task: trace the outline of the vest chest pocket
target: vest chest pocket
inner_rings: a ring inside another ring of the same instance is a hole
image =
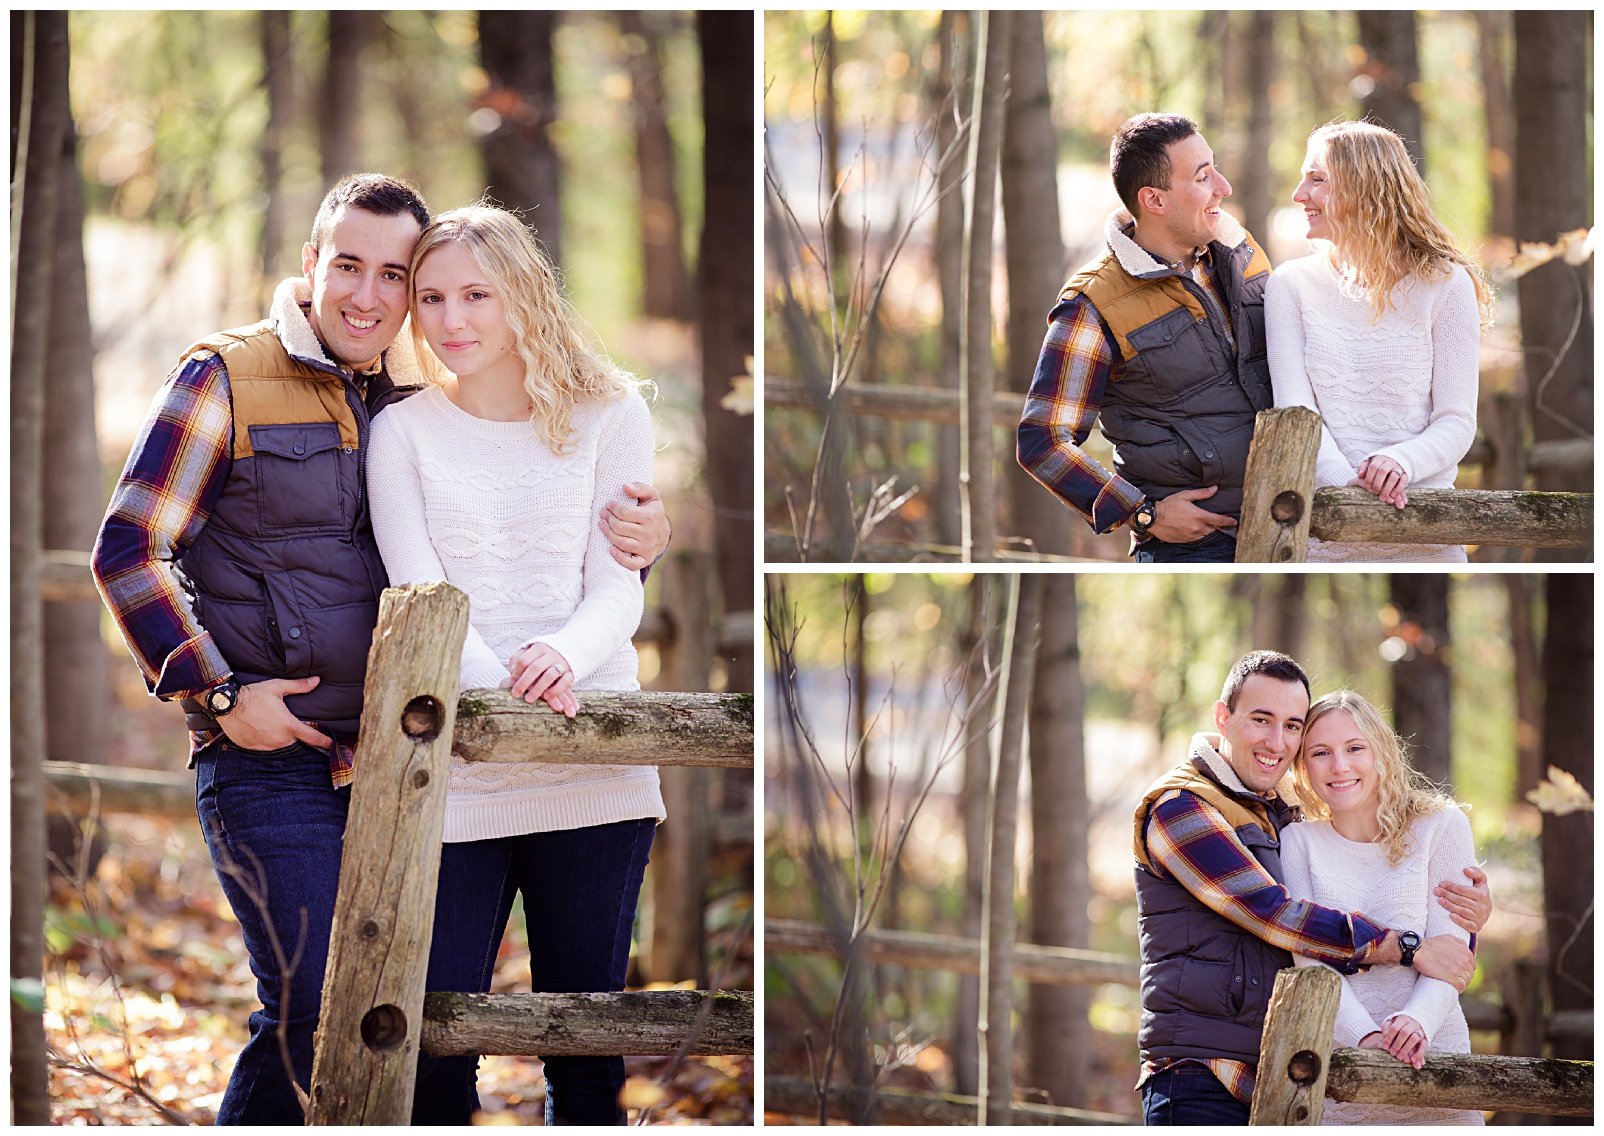
[[[354,515],[356,455],[343,453],[337,424],[323,423],[252,425],[249,430],[254,457],[260,523],[263,529],[316,529],[349,527],[349,514]]]
[[[1139,382],[1147,386],[1150,393],[1139,401],[1156,406],[1164,406],[1214,378],[1217,370],[1208,339],[1203,333],[1206,322],[1197,322],[1186,307],[1178,308],[1129,333],[1126,338],[1136,353],[1124,366],[1123,379],[1124,383]]]

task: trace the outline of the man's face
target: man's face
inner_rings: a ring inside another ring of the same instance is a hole
[[[1215,167],[1212,151],[1201,134],[1194,134],[1167,147],[1171,171],[1169,190],[1153,190],[1163,210],[1164,228],[1171,240],[1190,249],[1200,248],[1217,239],[1222,218],[1221,201],[1232,192],[1230,184]]]
[[[1247,678],[1239,691],[1234,712],[1222,701],[1215,703],[1215,721],[1222,738],[1220,752],[1246,787],[1261,794],[1273,789],[1298,753],[1304,721],[1309,709],[1309,697],[1301,683],[1284,681],[1262,674],[1254,674]]]
[[[319,248],[307,243],[303,248],[303,268],[313,296],[308,321],[334,361],[359,370],[366,370],[393,341],[401,327],[408,307],[408,264],[421,230],[411,213],[383,216],[342,204],[335,213]]]

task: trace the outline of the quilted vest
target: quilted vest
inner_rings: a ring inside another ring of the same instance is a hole
[[[285,699],[289,711],[332,732],[355,733],[359,723],[366,663],[386,574],[371,528],[364,486],[363,465],[372,414],[400,395],[385,372],[370,379],[366,403],[343,371],[331,364],[289,355],[268,320],[250,327],[222,332],[191,347],[184,357],[216,352],[226,366],[232,403],[234,439],[230,474],[206,525],[179,562],[197,616],[243,685],[274,678],[320,677],[315,690]]]
[[[1155,263],[1155,271],[1133,277],[1110,248],[1071,278],[1060,293],[1059,302],[1077,293],[1086,295],[1115,337],[1122,359],[1113,369],[1100,410],[1101,431],[1113,443],[1115,472],[1157,500],[1182,490],[1218,485],[1216,495],[1196,503],[1203,509],[1236,517],[1240,513],[1247,456],[1257,412],[1274,405],[1266,352],[1263,295],[1270,273],[1269,261],[1247,234],[1235,248],[1213,241],[1209,247],[1216,268],[1223,276],[1230,314],[1228,323],[1213,290],[1183,273]]]
[[[1257,1064],[1266,1009],[1277,971],[1293,966],[1291,953],[1271,945],[1209,909],[1172,877],[1155,872],[1147,850],[1145,833],[1150,812],[1160,798],[1176,788],[1193,793],[1221,812],[1249,851],[1277,882],[1284,882],[1278,831],[1294,817],[1286,804],[1237,794],[1221,785],[1197,757],[1171,771],[1149,789],[1134,813],[1135,870],[1141,959],[1140,990],[1142,1011],[1138,1040],[1142,1061],[1176,1058],[1227,1058]]]

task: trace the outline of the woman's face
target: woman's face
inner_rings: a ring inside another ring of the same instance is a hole
[[[1311,145],[1302,168],[1302,177],[1292,199],[1302,206],[1308,227],[1306,237],[1310,239],[1333,240],[1332,231],[1325,214],[1329,198],[1329,176],[1325,163],[1324,146]]]
[[[495,375],[504,369],[521,375],[522,364],[514,348],[513,333],[506,320],[504,302],[464,242],[451,240],[428,253],[413,277],[418,324],[433,352],[451,372],[460,378],[475,375]]]
[[[1344,814],[1363,816],[1373,814],[1379,803],[1378,773],[1376,758],[1371,746],[1348,711],[1339,709],[1322,714],[1305,732],[1302,758],[1309,783],[1334,816]]]

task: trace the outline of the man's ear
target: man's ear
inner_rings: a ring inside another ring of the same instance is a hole
[[[310,286],[313,282],[313,278],[318,258],[318,250],[316,246],[308,242],[303,245],[303,272]]]
[[[1165,211],[1164,191],[1156,187],[1145,186],[1138,190],[1138,204],[1148,211],[1158,215],[1163,215]]]
[[[1224,701],[1216,701],[1214,708],[1214,716],[1217,729],[1220,733],[1224,733],[1225,725],[1231,713],[1230,709]]]

